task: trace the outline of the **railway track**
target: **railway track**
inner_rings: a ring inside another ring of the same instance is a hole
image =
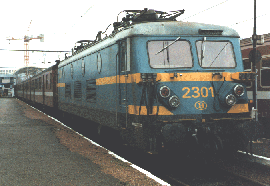
[[[84,126],[84,121],[81,121],[79,125],[77,121],[76,123],[77,127],[73,129],[87,137],[99,143],[106,148],[114,152],[129,161],[150,172],[165,181],[171,185],[189,186],[196,185],[206,186],[223,185],[230,185],[261,186],[270,185],[270,171],[270,167],[265,166],[248,161],[248,158],[242,154],[227,160],[223,158],[218,160],[216,159],[207,164],[191,158],[179,157],[175,160],[168,157],[164,157],[149,155],[136,151],[129,147],[116,145],[117,141],[110,140],[108,144],[98,137],[98,135],[93,135],[95,130],[85,130]],[[62,117],[58,117],[57,119],[64,122]],[[69,119],[69,123],[72,123],[73,121]],[[74,118],[74,123],[78,119]],[[169,162],[165,162],[169,159]]]
[[[167,164],[168,162],[161,163],[162,159],[159,157],[154,158],[149,156],[148,157],[142,154],[138,155],[133,154],[133,156],[119,152],[115,152],[117,153],[124,157],[124,158],[150,172],[171,185],[189,186],[216,186],[225,185],[223,186],[231,185],[235,186],[239,185],[250,186],[265,186],[270,185],[270,167],[248,161],[248,158],[240,160],[239,159],[219,160],[214,160],[205,165],[203,162],[197,162],[192,159],[188,159],[184,157],[179,157],[180,161]],[[237,158],[243,158],[241,156]]]
[[[202,175],[198,176],[195,178],[178,178],[174,176],[168,176],[169,179],[163,179],[172,185],[191,186],[216,186],[225,185],[223,186],[231,185],[238,186],[236,185],[253,186],[263,186],[270,185],[258,181],[253,179],[251,179],[241,175],[230,173],[232,172],[223,171],[215,169],[215,173],[211,175],[205,176],[207,175]]]
[[[235,175],[247,180],[249,180],[259,185],[270,185],[270,167],[265,165],[260,164],[256,162],[251,161],[250,157],[246,155],[238,153],[237,153],[233,160],[228,160],[224,159],[220,161],[215,162],[215,165],[221,169],[227,172]]]
[[[248,161],[248,158],[238,161],[238,159],[230,159],[224,160],[220,159],[216,159],[212,161],[205,164],[201,162],[192,162],[195,160],[187,158],[183,159],[171,169],[162,167],[166,171],[161,171],[151,172],[168,183],[172,185],[176,185],[185,186],[189,185],[192,186],[216,186],[225,185],[223,186],[231,185],[235,186],[239,185],[250,186],[263,186],[270,185],[270,178],[269,174],[270,170],[270,167]],[[237,158],[243,158],[241,156]]]

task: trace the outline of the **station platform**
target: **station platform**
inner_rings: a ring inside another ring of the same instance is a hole
[[[56,120],[35,109],[23,102],[15,98],[1,98],[0,101],[0,157],[1,155],[0,163],[1,167],[0,172],[0,185],[62,185],[100,185],[104,186],[119,185],[164,185],[150,178],[132,167],[129,162],[124,162],[117,160],[104,149],[93,144],[83,137],[78,134],[74,131],[66,127]]]

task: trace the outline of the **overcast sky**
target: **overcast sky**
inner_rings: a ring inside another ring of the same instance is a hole
[[[121,0],[109,1],[105,0],[101,1],[81,0],[72,1],[54,0],[41,1],[35,0],[11,0],[6,2],[1,1],[0,12],[1,19],[0,42],[0,49],[24,49],[24,44],[23,40],[8,41],[7,38],[21,39],[26,35],[35,37],[41,34],[45,34],[45,41],[41,43],[38,39],[34,39],[29,42],[29,49],[36,50],[71,50],[76,41],[85,39],[94,40],[98,31],[104,31],[108,25],[116,21],[117,14],[123,10],[148,8],[162,11],[179,10],[185,9],[185,13],[176,19],[179,21],[198,22],[232,27],[239,33],[241,38],[247,38],[252,36],[254,22],[253,18],[254,14],[253,10],[254,0],[188,0],[166,1],[145,1],[140,0],[132,1]],[[269,10],[270,0],[257,0],[257,34],[263,34],[270,33],[270,26],[268,25],[270,16]],[[54,62],[57,58],[64,59],[64,53],[46,53],[30,52],[29,66],[35,65],[42,67],[48,66],[49,61]],[[0,66],[19,67],[23,66],[24,62],[24,52],[0,51]],[[126,14],[122,13],[119,18]],[[45,60],[46,65],[42,64]]]

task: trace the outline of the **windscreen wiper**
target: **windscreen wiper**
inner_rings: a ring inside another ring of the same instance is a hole
[[[215,58],[212,62],[209,67],[211,67],[214,62],[218,57],[224,49],[229,43],[229,41],[222,49]]]
[[[154,55],[156,55],[160,53],[166,49],[170,46],[174,44],[176,41],[180,40],[181,37],[178,37],[177,39],[168,45],[163,48],[158,52]]]
[[[200,64],[202,67],[204,57],[205,47],[203,44],[206,40],[206,37],[204,37],[202,42],[201,45],[201,64]]]

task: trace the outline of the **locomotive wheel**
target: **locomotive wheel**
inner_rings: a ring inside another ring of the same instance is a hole
[[[187,144],[186,142],[187,146],[186,144],[187,151],[186,152],[186,157],[193,158],[194,158],[198,155],[199,147],[199,143],[197,135],[191,135],[186,138]]]
[[[242,131],[236,130],[235,132],[226,134],[223,138],[224,138],[224,150],[225,152],[230,154],[238,151],[239,150],[245,150],[249,141],[249,140]]]
[[[211,133],[213,134],[209,134],[209,138],[211,146],[211,150],[213,154],[217,154],[223,150],[223,143],[221,139],[218,135]]]
[[[221,139],[218,135],[211,133],[208,134],[204,133],[196,136],[194,136],[198,143],[197,148],[197,156],[205,162],[205,164],[208,164],[214,156],[221,154],[221,153],[223,149],[223,144]]]
[[[244,150],[247,146],[248,142],[248,138],[243,134],[244,133],[240,131],[236,131],[233,135],[234,135],[234,142],[233,147],[235,151],[240,150]]]

